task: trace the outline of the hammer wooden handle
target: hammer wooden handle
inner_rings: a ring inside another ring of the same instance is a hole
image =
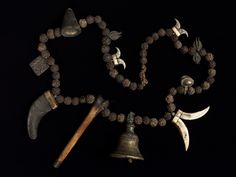
[[[54,166],[55,168],[59,168],[59,167],[64,160],[70,152],[74,146],[86,129],[99,112],[101,112],[103,109],[102,103],[105,103],[101,100],[104,100],[100,97],[99,97],[94,105],[91,109],[89,113],[84,120],[80,126],[76,131],[73,136],[68,143],[64,149],[61,153],[57,160],[55,161]]]

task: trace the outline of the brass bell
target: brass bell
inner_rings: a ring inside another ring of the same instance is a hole
[[[132,163],[132,160],[144,160],[144,159],[139,150],[138,143],[139,143],[139,139],[137,135],[134,133],[134,129],[135,127],[133,123],[134,117],[134,113],[132,112],[128,115],[127,119],[127,123],[126,132],[122,134],[119,140],[118,148],[111,154],[112,157],[121,158],[127,158],[130,163]]]

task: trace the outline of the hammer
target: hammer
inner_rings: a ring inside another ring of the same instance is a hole
[[[104,101],[104,100],[100,95],[95,102],[93,106],[88,114],[82,123],[76,131],[59,156],[55,162],[53,166],[55,167],[53,168],[59,168],[62,163],[67,156],[75,145],[81,136],[92,121],[104,108],[108,107],[109,103],[108,101]]]

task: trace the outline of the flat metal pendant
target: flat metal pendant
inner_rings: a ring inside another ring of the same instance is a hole
[[[49,66],[46,61],[46,59],[41,56],[36,57],[30,64],[29,64],[32,69],[37,76],[39,76],[45,72],[49,67]]]

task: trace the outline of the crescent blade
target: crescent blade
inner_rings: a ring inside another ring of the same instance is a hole
[[[178,117],[175,116],[172,121],[179,131],[181,135],[184,142],[186,152],[188,150],[189,144],[189,140],[190,142],[189,137],[189,133],[187,128],[183,121]]]
[[[180,110],[175,114],[180,118],[186,120],[193,120],[198,119],[202,117],[209,111],[210,107],[209,105],[208,107],[200,111],[192,113],[188,113]]]
[[[53,109],[56,109],[57,107],[56,101],[50,92],[50,91],[48,91],[46,92],[34,101],[30,108],[27,120],[27,126],[29,137],[32,139],[36,139],[37,137],[38,126],[42,118],[49,112]]]
[[[122,64],[125,70],[126,67],[126,63],[121,59],[118,59],[118,64]]]

